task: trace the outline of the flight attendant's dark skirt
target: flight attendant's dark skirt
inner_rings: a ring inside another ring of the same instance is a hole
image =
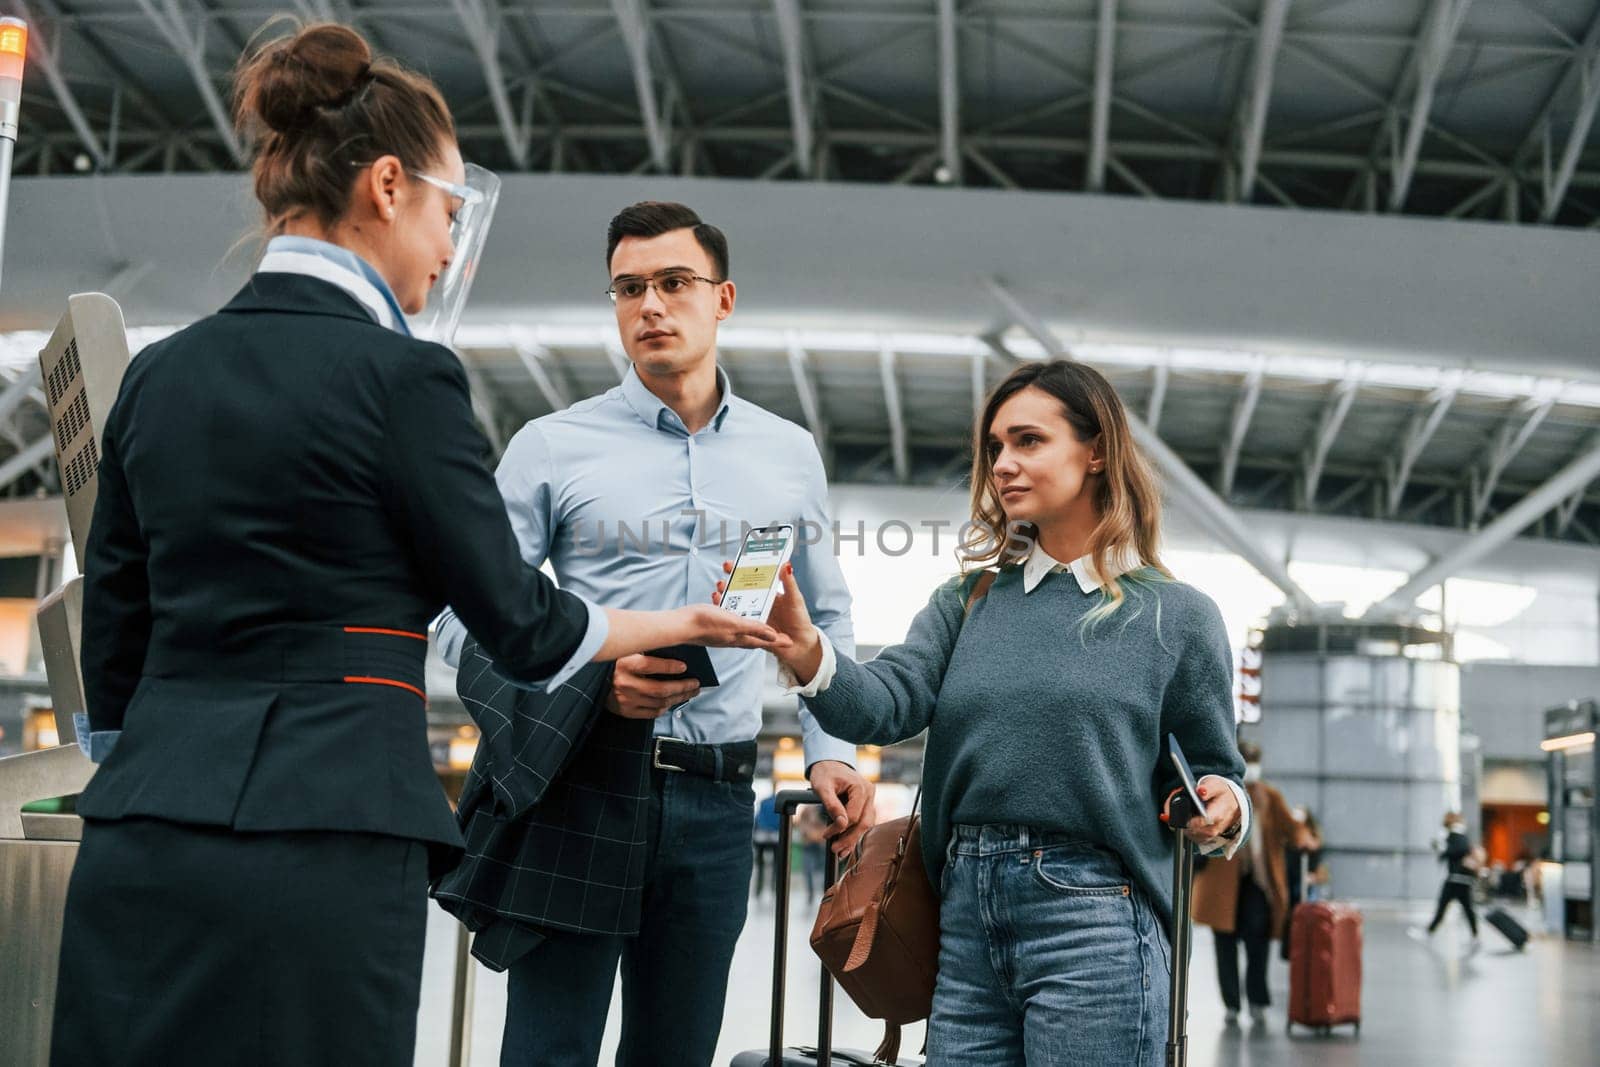
[[[321,1067],[408,1067],[412,1064],[426,921],[427,848],[418,842],[379,835],[335,832],[249,833],[149,819],[88,821],[68,892],[52,1043],[53,1067]]]

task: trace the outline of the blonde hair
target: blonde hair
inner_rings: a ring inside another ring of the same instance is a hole
[[[1161,499],[1159,481],[1133,438],[1124,405],[1112,385],[1095,369],[1069,360],[1022,364],[991,392],[975,425],[971,487],[971,521],[961,542],[964,569],[1020,563],[1032,548],[1024,524],[1008,523],[993,484],[993,463],[987,444],[998,409],[1021,391],[1033,387],[1055,398],[1080,443],[1098,440],[1105,470],[1086,483],[1098,521],[1087,544],[1094,574],[1102,577],[1103,603],[1090,612],[1086,621],[1093,623],[1116,612],[1127,601],[1125,583],[1172,579],[1159,554]],[[1156,573],[1111,575],[1109,562],[1113,557],[1132,558]]]

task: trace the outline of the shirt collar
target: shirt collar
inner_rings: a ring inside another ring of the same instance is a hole
[[[379,325],[407,336],[412,334],[390,286],[376,270],[356,253],[341,246],[313,238],[286,235],[271,238],[256,273],[289,273],[314,277],[336,286],[357,300]]]
[[[1065,565],[1052,557],[1035,541],[1031,552],[1023,564],[1023,580],[1025,593],[1031,593],[1043,580],[1046,576],[1059,570],[1070,570],[1083,593],[1088,594],[1102,590],[1103,582],[1095,575],[1090,554],[1082,556]],[[1128,550],[1112,550],[1107,554],[1106,565],[1114,578],[1138,567],[1137,558]]]
[[[622,394],[639,419],[652,429],[685,432],[686,428],[676,413],[643,383],[636,367],[630,366],[621,383]],[[717,371],[721,402],[709,425],[719,433],[730,409],[733,393],[730,378],[719,365]]]

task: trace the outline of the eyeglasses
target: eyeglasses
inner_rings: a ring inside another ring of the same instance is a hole
[[[439,189],[461,202],[462,207],[473,205],[481,202],[485,198],[482,191],[467,185],[454,183],[434,176],[418,172],[408,172],[410,176]]]
[[[482,190],[463,184],[459,184],[431,175],[420,172],[408,171],[409,176],[441,190],[459,201],[462,208],[480,203],[485,199]],[[352,161],[351,165],[358,169],[373,166],[371,162]]]
[[[647,277],[627,276],[616,279],[606,291],[613,303],[632,303],[641,300],[649,289],[653,289],[666,301],[684,299],[690,292],[695,282],[702,282],[715,286],[722,282],[685,271],[667,270]]]

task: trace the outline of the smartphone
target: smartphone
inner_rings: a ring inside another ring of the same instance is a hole
[[[778,524],[753,529],[745,536],[726,584],[721,606],[744,617],[763,622],[767,620],[778,592],[782,566],[790,560],[794,544],[794,527],[790,524]]]
[[[1208,811],[1198,792],[1197,781],[1175,736],[1169,732],[1168,739],[1169,757],[1179,776],[1196,814],[1204,816]]]
[[[718,687],[720,683],[706,647],[686,643],[647,651],[646,656],[682,662],[687,670],[682,674],[651,674],[644,677],[666,681],[684,681],[692,679],[699,682],[702,689]]]

